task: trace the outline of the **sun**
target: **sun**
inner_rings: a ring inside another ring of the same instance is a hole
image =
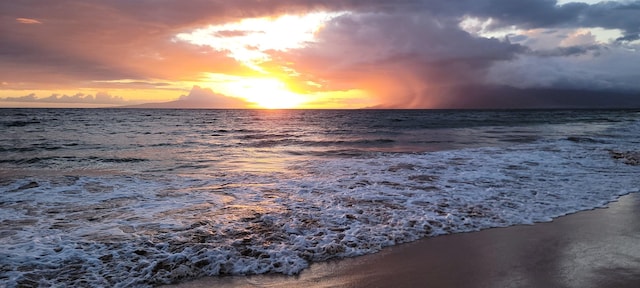
[[[248,101],[256,104],[263,108],[272,109],[285,109],[296,108],[306,101],[304,97],[305,96],[291,92],[287,89],[285,83],[277,79],[271,78],[248,78],[230,84],[233,95],[237,95]]]
[[[294,79],[297,74],[294,70],[274,74],[266,65],[271,59],[271,54],[275,51],[283,52],[293,49],[300,49],[315,41],[317,35],[329,21],[347,12],[318,12],[296,15],[284,15],[243,19],[239,21],[203,27],[181,33],[176,34],[173,41],[181,41],[200,46],[207,46],[216,51],[224,53],[255,72],[253,75],[232,75],[217,73],[204,73],[203,86],[208,86],[213,90],[228,96],[240,98],[255,104],[255,108],[280,109],[301,108],[313,104],[313,95],[302,95],[291,91],[284,79]]]
[[[265,76],[237,76],[213,73],[209,73],[206,81],[210,87],[215,88],[216,91],[228,96],[240,98],[255,104],[256,108],[277,109],[285,109],[298,108],[310,100],[307,95],[295,93],[289,90],[285,82],[277,78]]]

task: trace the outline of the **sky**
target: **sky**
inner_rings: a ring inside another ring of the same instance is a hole
[[[528,108],[553,107],[640,107],[640,1],[470,0],[323,0],[237,0],[233,1],[217,0],[14,0],[0,2],[0,107],[94,107],[133,106],[151,102],[156,107],[205,108]]]

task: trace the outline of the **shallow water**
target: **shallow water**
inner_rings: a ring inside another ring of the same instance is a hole
[[[545,221],[566,214],[604,205],[622,195],[640,190],[639,168],[612,152],[635,152],[640,142],[640,113],[633,111],[406,111],[232,110],[0,109],[0,220],[0,280],[10,286],[47,286],[54,285],[109,286],[153,285],[209,275],[271,273],[296,274],[314,261],[373,253],[383,247],[430,236],[508,225]]]

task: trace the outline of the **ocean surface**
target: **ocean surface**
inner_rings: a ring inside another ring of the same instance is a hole
[[[444,234],[547,221],[566,214],[602,206],[625,194],[640,191],[640,168],[626,155],[640,150],[640,112],[636,110],[534,110],[506,111],[348,110],[174,110],[100,109],[0,109],[0,286],[98,286],[113,287],[150,286],[210,275],[270,273],[296,274],[315,261],[373,253],[386,246]]]

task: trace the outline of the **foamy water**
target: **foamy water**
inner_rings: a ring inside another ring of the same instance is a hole
[[[640,114],[629,111],[495,111],[491,112],[455,111],[296,111],[279,114],[261,111],[4,110],[2,121],[6,132],[0,142],[0,220],[0,281],[9,286],[148,286],[210,275],[272,273],[296,274],[314,261],[373,253],[381,248],[430,236],[546,221],[577,211],[600,207],[622,195],[640,191],[640,168],[620,154],[631,155],[640,147]]]

